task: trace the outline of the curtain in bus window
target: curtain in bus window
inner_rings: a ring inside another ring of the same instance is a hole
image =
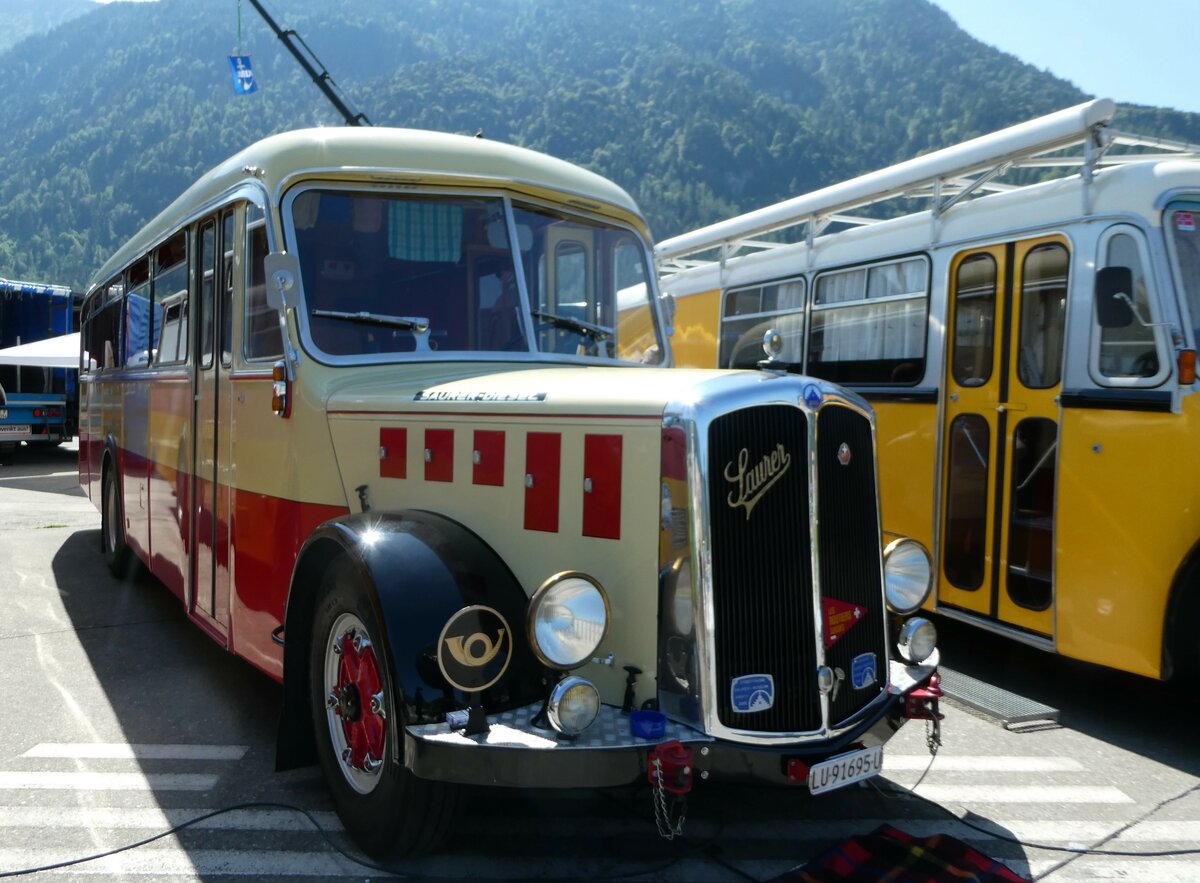
[[[916,383],[923,373],[927,300],[927,271],[924,259],[914,259],[873,267],[823,275],[817,280],[806,370],[815,375],[842,382],[877,383]]]
[[[1159,367],[1155,335],[1152,328],[1148,328],[1135,320],[1123,328],[1100,328],[1100,372],[1109,377],[1151,377],[1158,373]],[[1136,241],[1131,235],[1120,233],[1110,237],[1107,244],[1105,262],[1107,266],[1122,266],[1131,269],[1134,289],[1132,294],[1137,313],[1150,322],[1152,315],[1145,278]]]
[[[1065,324],[1068,254],[1060,243],[1034,247],[1025,257],[1022,277],[1020,335],[1018,355],[1018,377],[1027,388],[1040,389],[1054,387],[1060,382]]]
[[[728,292],[725,299],[718,366],[729,368],[754,368],[765,356],[762,344],[765,333],[773,328],[781,333],[784,345],[779,360],[793,364],[800,364],[803,357],[803,328],[805,296],[805,280],[797,279],[765,286]]]
[[[400,260],[430,262],[458,262],[462,253],[463,210],[458,206],[428,202],[388,201],[389,231],[388,247],[390,256]],[[378,223],[371,224],[374,218],[360,220],[356,214],[355,223],[360,232],[372,232],[378,229]],[[356,211],[362,203],[374,202],[382,206],[380,200],[355,199]]]
[[[124,364],[131,367],[143,367],[149,364],[151,360],[150,342],[153,328],[156,324],[148,284],[144,284],[128,292],[126,299],[125,324],[125,343]]]

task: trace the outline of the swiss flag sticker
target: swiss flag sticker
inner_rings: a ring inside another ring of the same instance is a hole
[[[822,609],[823,613],[826,649],[833,646],[855,625],[867,614],[866,608],[852,603],[828,598],[822,598]]]

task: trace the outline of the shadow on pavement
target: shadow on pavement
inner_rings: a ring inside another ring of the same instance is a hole
[[[942,661],[949,668],[1001,688],[1059,709],[1060,725],[1193,775],[1200,775],[1200,754],[1196,750],[1196,733],[1200,726],[1200,701],[1195,684],[1163,682],[1062,657],[984,631],[976,627],[938,617],[937,623]]]

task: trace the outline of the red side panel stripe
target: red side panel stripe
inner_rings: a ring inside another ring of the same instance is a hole
[[[505,450],[505,431],[476,430],[474,434],[473,445],[473,483],[479,485],[503,486],[504,480]]]
[[[407,453],[407,430],[403,428],[381,428],[379,440],[380,476],[394,478],[406,479]]]
[[[585,435],[584,466],[583,533],[587,536],[614,539],[620,539],[620,522],[622,470],[622,435]]]
[[[453,482],[453,476],[454,429],[426,429],[425,434],[425,481]]]
[[[526,441],[526,475],[524,529],[551,532],[558,532],[561,459],[561,435],[557,433],[528,433]]]

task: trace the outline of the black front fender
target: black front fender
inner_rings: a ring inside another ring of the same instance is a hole
[[[436,660],[437,642],[448,619],[464,607],[481,604],[497,610],[510,625],[512,658],[503,678],[479,697],[487,711],[511,708],[534,701],[541,695],[540,670],[525,638],[526,595],[507,565],[480,537],[457,522],[431,512],[413,510],[390,513],[373,511],[338,518],[322,524],[303,545],[294,568],[284,624],[284,702],[277,745],[277,769],[287,769],[316,761],[308,683],[313,616],[325,570],[341,556],[351,560],[383,628],[384,651],[396,704],[404,724],[440,721],[447,710],[465,708],[465,697],[446,683]],[[388,728],[394,736],[400,727]]]

